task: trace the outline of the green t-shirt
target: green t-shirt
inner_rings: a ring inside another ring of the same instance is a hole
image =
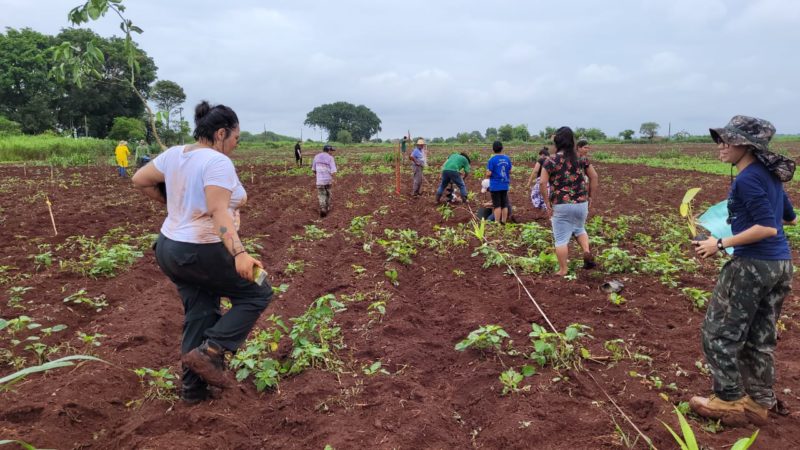
[[[470,174],[470,165],[467,159],[462,155],[458,153],[453,153],[455,154],[450,155],[444,164],[441,170],[447,170],[458,171],[463,168],[465,174]]]

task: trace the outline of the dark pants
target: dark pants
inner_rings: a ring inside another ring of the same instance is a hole
[[[777,342],[777,323],[784,300],[791,290],[792,260],[759,260],[739,257],[735,257],[723,267],[706,312],[705,320],[702,327],[702,339],[703,349],[712,375],[714,392],[721,399],[727,401],[737,400],[747,394],[756,402],[767,407],[773,407],[776,402],[773,387],[775,372],[773,355]]]
[[[231,352],[236,351],[246,338],[272,297],[272,288],[266,281],[260,286],[251,281],[241,278],[236,271],[234,260],[222,243],[206,244],[179,243],[160,234],[156,244],[156,256],[159,267],[175,284],[182,300],[185,312],[181,353],[185,354],[208,340]],[[206,383],[192,371],[184,368],[182,382],[184,391],[206,389]],[[228,297],[233,307],[223,315],[220,314],[220,297]]]
[[[448,184],[452,183],[456,185],[459,189],[462,199],[462,201],[466,201],[467,197],[467,189],[465,184],[461,176],[460,172],[451,170],[443,170],[442,173],[442,177],[440,185],[436,192],[436,198],[439,199],[444,191]]]
[[[300,152],[296,151],[295,152],[296,165],[301,166],[302,164],[302,156]]]

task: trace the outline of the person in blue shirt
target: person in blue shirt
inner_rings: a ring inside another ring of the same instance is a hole
[[[494,141],[492,148],[495,155],[490,158],[487,164],[487,176],[490,180],[490,184],[489,189],[491,193],[493,210],[495,218],[499,218],[499,224],[505,224],[508,219],[508,208],[509,204],[508,199],[508,195],[510,176],[512,165],[510,158],[506,155],[502,154],[503,148],[503,144],[499,141]]]
[[[423,173],[426,162],[426,158],[424,153],[425,141],[421,137],[416,143],[416,145],[409,158],[412,162],[412,171],[413,177],[412,192],[412,196],[417,197],[421,195],[421,189],[423,182]]]
[[[712,377],[714,395],[707,397],[695,396],[690,399],[690,406],[699,415],[721,421],[728,426],[743,426],[749,422],[759,427],[767,424],[770,410],[780,414],[789,414],[773,391],[775,376],[774,352],[777,342],[777,324],[784,300],[791,290],[792,272],[792,256],[782,225],[797,223],[795,212],[782,184],[792,179],[795,168],[794,161],[770,151],[767,144],[775,133],[774,125],[765,120],[744,116],[736,116],[723,128],[710,129],[711,136],[718,145],[719,159],[736,167],[739,173],[732,181],[728,198],[729,222],[734,235],[722,239],[712,238],[694,242],[698,256],[706,258],[728,247],[733,247],[733,258],[722,268],[702,325],[702,346]]]

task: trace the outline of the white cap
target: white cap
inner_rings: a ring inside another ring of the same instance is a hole
[[[488,191],[490,184],[490,180],[488,179],[483,179],[481,183],[482,188],[481,189],[481,193],[484,193]]]

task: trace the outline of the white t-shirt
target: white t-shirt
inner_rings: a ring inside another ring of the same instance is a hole
[[[233,217],[235,226],[238,232],[240,222],[239,209],[246,201],[246,193],[237,175],[232,161],[225,155],[213,149],[205,148],[184,152],[185,146],[175,146],[158,155],[153,161],[155,168],[165,175],[168,215],[161,228],[161,233],[171,240],[192,243],[215,243],[221,241],[219,231],[215,229],[212,218],[208,213],[204,188],[208,186],[217,186],[231,191],[229,210]]]

